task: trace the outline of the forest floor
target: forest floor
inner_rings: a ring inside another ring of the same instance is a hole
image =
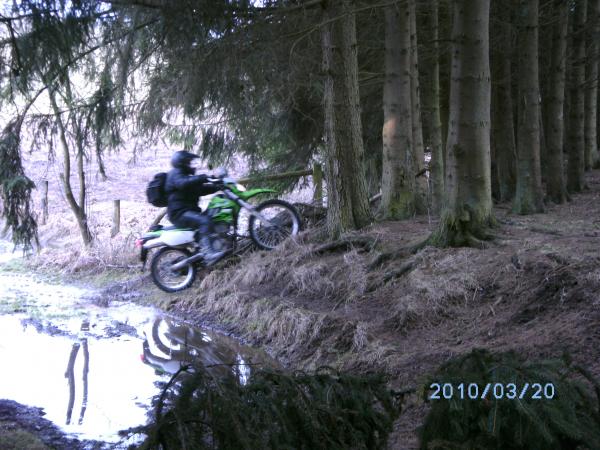
[[[43,242],[50,244],[35,264],[39,268],[65,267],[72,275],[94,271],[98,265],[129,282],[119,284],[107,294],[129,296],[134,302],[141,297],[133,291],[143,291],[145,297],[192,322],[215,325],[252,344],[263,347],[290,369],[311,369],[324,364],[351,371],[385,371],[394,390],[418,389],[443,362],[477,348],[499,351],[514,350],[530,358],[556,358],[565,353],[600,377],[600,172],[587,173],[588,191],[575,195],[567,205],[548,205],[546,213],[527,216],[512,215],[509,205],[497,205],[494,212],[499,224],[493,231],[497,238],[484,248],[439,249],[427,246],[414,254],[408,250],[425,239],[436,226],[435,219],[424,217],[398,222],[380,222],[333,245],[326,245],[317,231],[310,230],[272,252],[255,252],[226,267],[217,267],[185,292],[167,295],[154,288],[149,279],[139,277],[130,234],[154,213],[145,212],[139,198],[131,201],[141,212],[126,223],[127,235],[113,239],[104,238],[96,250],[81,253],[63,244],[67,238],[76,243],[75,228],[67,213],[56,214],[43,231]],[[418,429],[430,406],[415,395],[408,398],[389,443],[392,449],[418,448]],[[103,205],[109,218],[110,200],[107,196],[97,207]],[[110,220],[103,226],[108,234]]]
[[[390,376],[392,387],[399,390],[419,388],[440,365],[453,357],[481,347],[494,352],[513,350],[530,359],[560,358],[565,352],[596,376],[600,376],[600,173],[594,171],[587,179],[589,190],[577,195],[566,205],[548,205],[546,213],[524,216],[512,215],[508,205],[497,205],[495,212],[499,225],[494,231],[496,239],[485,248],[425,248],[413,254],[407,250],[428,236],[436,224],[422,217],[407,221],[378,223],[336,246],[324,246],[311,232],[271,253],[256,252],[235,266],[213,271],[187,292],[172,296],[170,306],[191,319],[222,324],[254,344],[268,347],[276,358],[293,368],[311,369],[323,364],[353,371],[382,371]],[[414,395],[407,402],[390,441],[390,448],[418,448],[418,429],[428,410],[428,405]]]

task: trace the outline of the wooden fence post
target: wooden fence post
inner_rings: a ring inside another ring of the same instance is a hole
[[[111,232],[111,237],[115,237],[120,231],[120,200],[114,200],[113,203],[113,224]]]
[[[314,164],[313,169],[313,180],[314,190],[313,203],[322,206],[323,200],[323,175],[322,166],[319,164]]]
[[[42,198],[41,202],[42,210],[42,224],[46,224],[48,219],[48,210],[49,206],[48,203],[48,180],[43,180],[42,183],[43,188],[42,191]]]

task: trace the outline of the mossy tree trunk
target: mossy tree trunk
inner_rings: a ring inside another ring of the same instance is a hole
[[[329,22],[321,31],[323,58],[323,67],[325,75],[324,94],[326,160],[326,175],[328,190],[327,228],[330,236],[335,237],[346,231],[358,229],[370,223],[371,219],[364,168],[364,157],[358,81],[356,29],[353,0],[343,0],[338,2],[326,2],[324,6],[324,20]]]
[[[478,245],[481,239],[488,238],[487,230],[494,224],[492,209],[490,155],[490,115],[491,85],[489,59],[489,22],[490,0],[479,0],[475,2],[464,0],[455,0],[452,36],[452,56],[449,123],[447,150],[446,183],[446,199],[439,227],[429,240],[434,244],[448,246]]]
[[[597,168],[600,164],[600,156],[598,150],[597,122],[598,108],[598,97],[600,42],[600,0],[589,0],[588,10],[589,16],[588,23],[589,39],[587,65],[586,85],[585,96],[585,169]]]
[[[416,20],[416,0],[408,0],[408,5],[410,24],[410,63],[411,85],[411,102],[412,108],[411,113],[412,127],[413,153],[415,173],[422,173],[424,166],[424,148],[421,107],[420,98],[418,43]],[[426,214],[428,209],[427,197],[427,180],[425,176],[420,176],[416,178],[415,202],[416,212],[420,214]]]
[[[513,211],[519,214],[530,214],[544,211],[540,155],[541,146],[540,139],[541,105],[539,75],[539,50],[538,46],[539,12],[539,0],[519,0],[518,5],[519,18],[518,25],[518,78],[518,110],[517,165],[517,180]]]
[[[492,144],[494,154],[492,180],[495,198],[500,202],[511,201],[514,197],[516,182],[516,148],[514,124],[512,84],[512,68],[511,59],[513,46],[512,41],[512,29],[510,11],[505,4],[496,3],[492,8],[496,7],[495,11],[498,21],[495,27],[498,44],[494,50],[492,61],[494,65],[492,73],[494,78],[492,89]]]
[[[564,111],[566,68],[566,55],[568,24],[568,0],[554,0],[554,8],[558,18],[558,23],[553,27],[550,84],[547,107],[547,130],[546,177],[547,194],[550,200],[556,203],[564,203],[567,199],[563,157]]]
[[[570,84],[570,102],[568,159],[567,188],[570,193],[583,191],[585,184],[584,173],[585,167],[585,115],[584,94],[585,72],[585,58],[586,54],[585,43],[585,28],[587,12],[587,4],[586,0],[581,0],[574,3],[573,45]]]
[[[404,2],[385,8],[385,77],[383,95],[384,123],[383,130],[382,189],[382,201],[381,206],[384,217],[391,219],[403,219],[415,215],[415,173],[411,110],[410,37],[410,21],[408,8]]]
[[[425,94],[426,108],[428,112],[427,117],[431,149],[431,158],[429,166],[430,172],[430,178],[429,178],[431,197],[431,204],[433,212],[437,214],[441,211],[444,193],[444,164],[442,134],[442,127],[440,111],[440,83],[439,74],[440,70],[439,59],[439,25],[438,2],[434,1],[429,4],[429,22],[428,24],[429,36],[431,43],[429,48],[430,52],[427,65],[425,70],[427,75],[428,85]]]

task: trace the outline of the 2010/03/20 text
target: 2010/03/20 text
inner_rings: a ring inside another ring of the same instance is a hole
[[[432,392],[429,397],[430,400],[449,400],[454,398],[461,399],[481,400],[488,399],[495,399],[499,400],[504,399],[516,399],[549,400],[554,398],[556,393],[553,383],[525,383],[518,385],[514,383],[488,383],[484,385],[480,385],[476,383],[461,383],[457,384],[447,383],[432,383],[429,387]]]

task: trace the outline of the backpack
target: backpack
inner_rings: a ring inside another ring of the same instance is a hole
[[[146,190],[146,194],[148,202],[154,206],[159,207],[166,207],[168,203],[168,196],[165,190],[165,186],[166,182],[167,174],[163,172],[154,175],[153,179],[148,183]]]

